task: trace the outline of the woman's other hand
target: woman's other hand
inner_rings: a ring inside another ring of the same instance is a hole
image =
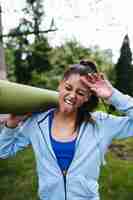
[[[17,127],[19,123],[24,121],[31,116],[31,113],[28,113],[24,115],[18,115],[10,114],[8,119],[7,119],[5,123],[8,128],[13,128]]]

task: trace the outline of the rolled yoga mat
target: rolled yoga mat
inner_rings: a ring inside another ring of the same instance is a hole
[[[11,113],[14,114],[24,114],[28,112],[36,112],[46,110],[57,105],[58,103],[58,92],[46,89],[36,88],[38,87],[29,86],[12,82],[3,80],[0,80],[0,113],[3,114]]]

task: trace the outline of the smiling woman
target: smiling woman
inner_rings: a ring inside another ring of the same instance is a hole
[[[0,136],[0,158],[7,158],[10,156],[16,155],[16,152],[31,144],[34,152],[37,164],[37,170],[39,182],[39,196],[40,200],[50,199],[55,200],[100,200],[98,182],[101,166],[103,162],[104,156],[107,151],[109,146],[114,138],[119,139],[128,137],[133,135],[133,98],[123,94],[114,88],[102,74],[97,72],[95,63],[88,61],[81,61],[80,63],[73,65],[66,70],[58,88],[59,92],[59,97],[58,106],[45,112],[34,113],[27,118],[20,116],[10,116],[7,120],[5,126],[2,130]],[[98,103],[99,98],[105,99],[119,110],[125,112],[127,116],[122,117],[114,116],[102,112],[94,111]]]
[[[60,109],[62,112],[69,113],[69,114],[72,118],[73,114],[75,119],[76,117],[75,127],[76,129],[76,125],[80,125],[85,119],[88,120],[89,120],[88,110],[91,111],[95,108],[96,108],[98,103],[98,99],[95,94],[93,94],[89,88],[81,81],[81,76],[85,76],[89,73],[93,73],[92,74],[97,72],[96,66],[93,62],[89,61],[87,61],[82,60],[79,64],[75,64],[70,66],[66,71],[64,74],[63,80],[60,82],[59,87],[59,101]]]

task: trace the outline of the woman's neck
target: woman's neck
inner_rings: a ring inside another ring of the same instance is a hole
[[[61,112],[58,110],[55,112],[55,115],[56,119],[57,119],[62,122],[69,123],[75,123],[77,116],[78,115],[74,112],[75,113],[68,113],[68,114]]]
[[[75,129],[76,117],[75,113],[70,115],[66,115],[66,114],[59,111],[55,111],[54,116],[52,128],[52,134],[54,138],[61,139],[71,139],[72,137],[76,137],[77,134]]]

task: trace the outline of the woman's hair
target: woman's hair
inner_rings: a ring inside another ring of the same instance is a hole
[[[98,103],[98,97],[96,97],[93,93],[89,98],[87,102],[86,102],[79,108],[76,122],[75,129],[79,128],[83,121],[88,122],[94,123],[94,119],[91,116],[90,112],[91,112],[97,107]],[[92,73],[97,73],[97,69],[95,64],[91,61],[81,60],[79,64],[74,64],[69,67],[65,72],[63,78],[64,80],[69,78],[70,76],[74,74],[78,74],[82,76],[87,75],[88,75],[88,73],[94,74]]]

